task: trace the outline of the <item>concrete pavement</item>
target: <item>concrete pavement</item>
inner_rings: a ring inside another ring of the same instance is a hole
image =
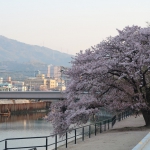
[[[68,148],[66,149],[65,146],[59,147],[58,150],[67,150],[67,149],[72,150],[114,150],[130,150],[134,148],[149,132],[150,130],[150,128],[148,128],[144,127],[145,123],[142,115],[139,116],[135,118],[135,116],[132,116],[123,120],[120,122],[116,122],[114,128],[97,135],[92,134],[90,140],[87,136],[83,142],[81,139],[79,139],[77,140],[77,144],[74,144],[74,142],[70,142],[68,145]]]

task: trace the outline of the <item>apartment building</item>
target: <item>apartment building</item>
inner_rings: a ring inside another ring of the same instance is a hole
[[[59,78],[62,82],[63,79],[64,81],[63,85],[66,87],[69,83],[70,80],[68,74],[67,76],[64,72],[68,70],[68,68],[62,66],[58,66],[48,65],[47,76],[47,77],[56,79],[58,82]],[[59,83],[61,82],[57,83],[60,85]]]
[[[12,84],[8,83],[1,83],[0,86],[0,91],[12,91]]]
[[[50,78],[54,78],[54,66],[52,65],[48,65],[47,68],[47,77]]]
[[[55,79],[61,78],[63,70],[64,70],[64,67],[62,66],[58,66],[48,65],[47,73],[47,77],[52,78],[57,78]]]
[[[33,78],[29,78],[25,80],[25,84],[28,88],[29,91],[43,91],[55,89],[57,85],[56,82],[56,80],[49,78],[45,78],[45,75],[43,74],[37,74],[37,76]]]
[[[54,79],[47,79],[47,88],[51,90],[55,90],[57,86],[57,81]]]
[[[56,79],[57,87],[56,89],[60,91],[65,91],[65,89],[66,91],[65,80],[60,79]]]
[[[16,91],[14,90],[21,91],[26,91],[27,89],[27,88],[24,84],[24,82],[20,81],[12,81],[13,89],[11,90]]]

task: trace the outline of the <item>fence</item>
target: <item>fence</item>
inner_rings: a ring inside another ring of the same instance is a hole
[[[14,104],[0,104],[0,112],[2,113],[6,113],[8,110],[8,108],[10,112],[14,112],[27,111],[32,111],[36,110],[45,109],[49,106],[50,106],[51,102],[47,102],[43,101],[45,102],[41,102],[27,103],[22,103],[16,104],[18,103]]]
[[[21,149],[36,150],[41,147],[45,148],[45,150],[48,150],[49,147],[53,145],[53,149],[57,150],[58,146],[59,143],[64,142],[66,149],[68,146],[68,144],[69,140],[74,141],[74,144],[78,143],[77,142],[77,138],[81,136],[82,142],[83,140],[84,142],[86,134],[90,139],[93,133],[94,133],[96,137],[97,133],[102,133],[102,132],[110,129],[110,127],[113,127],[116,122],[116,120],[120,121],[126,118],[132,114],[132,112],[130,111],[125,111],[127,112],[123,112],[109,119],[101,121],[102,122],[98,122],[91,124],[87,125],[73,129],[74,134],[75,135],[70,137],[68,136],[69,132],[66,132],[65,135],[65,139],[63,139],[60,141],[58,140],[58,136],[57,134],[48,136],[33,137],[15,138],[8,138],[1,141],[0,142],[0,143],[4,143],[4,148],[3,150]],[[8,147],[8,142],[11,141],[17,140],[19,142],[21,140],[27,140],[31,139],[43,139],[45,140],[45,144],[43,145],[28,146],[24,147]],[[52,136],[56,137],[55,138],[55,142],[49,144],[48,142],[48,138]],[[80,131],[78,135],[77,133],[78,129]],[[74,140],[71,140],[72,139]]]

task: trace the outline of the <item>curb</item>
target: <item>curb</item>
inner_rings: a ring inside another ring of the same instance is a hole
[[[131,150],[142,150],[145,146],[150,140],[150,131],[139,143]]]

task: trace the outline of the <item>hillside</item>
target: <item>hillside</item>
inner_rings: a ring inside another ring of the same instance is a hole
[[[35,45],[31,45],[20,42],[15,40],[9,39],[3,36],[0,36],[0,62],[7,61],[15,61],[18,63],[24,63],[33,62],[38,62],[46,64],[60,65],[65,66],[70,66],[71,57],[72,57],[71,55],[54,50],[48,48]]]

